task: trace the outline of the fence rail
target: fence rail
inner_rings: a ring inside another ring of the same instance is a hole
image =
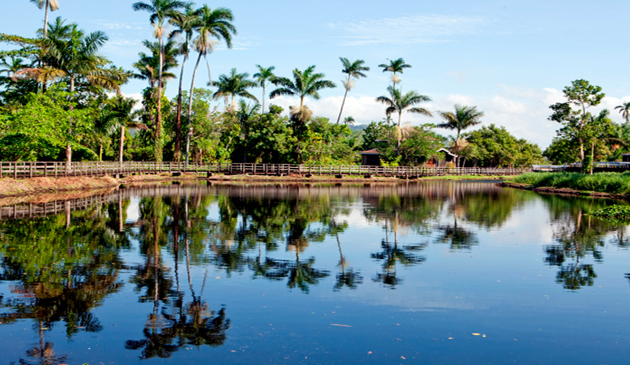
[[[286,176],[291,175],[311,176],[316,175],[335,175],[339,177],[344,175],[385,176],[410,178],[426,176],[465,175],[483,175],[487,176],[506,175],[516,175],[531,171],[531,168],[496,168],[400,167],[365,166],[359,165],[313,165],[279,164],[230,163],[208,164],[186,164],[182,162],[144,162],[130,161],[121,163],[115,162],[74,162],[68,165],[64,162],[0,162],[0,178],[17,178],[54,177],[118,175],[141,174],[176,173],[188,172],[207,173],[266,175]]]

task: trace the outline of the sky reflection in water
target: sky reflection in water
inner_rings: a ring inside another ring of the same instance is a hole
[[[627,333],[630,267],[627,230],[592,218],[588,213],[613,201],[556,196],[499,188],[493,183],[436,181],[394,186],[294,186],[166,185],[156,188],[123,190],[105,198],[110,202],[84,210],[28,220],[0,221],[0,357],[3,363],[69,364],[130,363],[196,363],[209,360],[218,363],[401,363],[407,361],[433,363],[504,363],[514,361],[530,363],[624,363],[630,353],[630,337]]]

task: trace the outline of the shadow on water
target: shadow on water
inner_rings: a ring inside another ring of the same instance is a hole
[[[531,202],[542,201],[549,213],[555,243],[544,247],[546,265],[558,267],[556,281],[569,291],[593,285],[597,277],[594,264],[602,262],[606,234],[616,233],[608,243],[623,248],[630,246],[625,227],[615,226],[589,216],[594,210],[611,203],[605,200],[539,195],[530,192],[499,188],[495,184],[435,181],[415,184],[360,186],[253,185],[167,185],[126,189],[80,201],[43,203],[48,205],[3,207],[0,225],[0,281],[9,283],[10,292],[0,295],[0,323],[10,325],[19,321],[31,321],[38,341],[26,349],[22,363],[59,363],[68,361],[68,354],[56,353],[53,343],[46,340],[46,333],[63,325],[68,342],[79,332],[99,333],[104,327],[93,311],[127,284],[134,289],[138,302],[146,305],[145,320],[142,328],[136,328],[137,337],[125,340],[121,347],[138,352],[140,359],[171,357],[183,347],[220,347],[227,339],[231,325],[225,305],[213,311],[206,298],[213,293],[206,285],[209,268],[223,271],[229,279],[236,273],[247,273],[251,278],[286,283],[286,287],[305,293],[324,282],[331,282],[332,291],[356,290],[367,284],[357,264],[348,262],[345,244],[350,241],[348,216],[357,211],[365,222],[381,228],[382,237],[375,237],[368,259],[379,264],[371,281],[391,290],[405,284],[399,267],[410,268],[430,260],[427,247],[446,244],[452,252],[469,251],[482,243],[480,232],[500,229],[517,212]],[[335,264],[326,266],[312,248],[329,241],[335,246]],[[143,261],[131,266],[125,265],[122,256],[136,249]],[[191,272],[195,268],[205,269],[202,284],[196,287]],[[131,223],[128,216],[133,207],[137,207],[137,217]],[[28,211],[33,219],[14,219]],[[400,232],[415,232],[414,240]]]

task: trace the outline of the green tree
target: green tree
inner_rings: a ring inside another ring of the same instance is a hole
[[[402,74],[405,68],[411,68],[412,66],[407,64],[403,59],[404,58],[400,58],[395,60],[390,60],[389,64],[381,64],[377,67],[382,67],[384,72],[393,72],[392,81],[393,83],[392,88],[395,89],[395,84],[401,81],[397,78],[396,73],[401,73]]]
[[[189,130],[191,126],[190,121],[192,103],[194,92],[194,86],[197,70],[202,56],[205,57],[213,51],[215,43],[218,41],[224,40],[228,48],[232,48],[232,36],[237,34],[237,30],[232,23],[233,17],[231,10],[224,8],[217,8],[212,10],[205,4],[201,9],[201,19],[197,30],[199,34],[195,41],[195,47],[199,54],[193,72],[189,97],[188,124]],[[188,164],[189,154],[188,148],[186,154],[186,164]],[[187,136],[187,145],[189,145],[189,141]],[[211,76],[209,73],[209,79],[212,80]]]
[[[217,89],[213,96],[216,99],[224,97],[226,101],[226,110],[227,108],[227,98],[231,96],[230,108],[233,110],[235,106],[234,101],[235,96],[238,96],[254,100],[254,101],[258,102],[257,98],[246,89],[254,87],[258,84],[248,79],[250,74],[246,73],[238,73],[236,68],[232,68],[229,75],[220,75],[218,81],[214,82]]]
[[[475,105],[474,107],[457,105],[454,106],[455,112],[450,112],[441,111],[437,113],[445,120],[445,123],[437,124],[437,127],[447,129],[456,130],[457,132],[455,140],[455,144],[454,152],[458,153],[463,146],[460,142],[460,137],[461,131],[481,123],[480,119],[484,116],[483,112],[477,110]]]
[[[158,92],[157,105],[156,133],[155,148],[155,157],[158,162],[162,161],[163,146],[162,135],[162,107],[161,103],[163,90],[163,69],[164,55],[163,40],[164,26],[167,20],[173,16],[177,10],[185,7],[185,3],[177,0],[151,0],[147,3],[143,2],[137,2],[132,5],[133,11],[146,11],[151,13],[150,21],[155,29],[154,35],[158,39],[159,45],[158,79],[157,88]]]
[[[557,103],[550,106],[553,112],[549,120],[557,122],[563,125],[559,133],[576,140],[579,147],[579,156],[582,163],[582,168],[586,170],[585,161],[585,146],[587,139],[585,128],[589,118],[588,108],[599,105],[606,94],[601,92],[602,88],[598,86],[592,85],[587,81],[583,79],[579,79],[572,82],[571,86],[568,86],[563,89],[564,95],[567,101],[562,103]]]
[[[342,72],[348,74],[347,79],[342,82],[345,88],[345,92],[340,111],[337,121],[337,125],[340,122],[347,95],[350,90],[354,85],[355,81],[362,77],[368,77],[362,72],[367,72],[371,68],[364,66],[365,62],[364,60],[357,60],[353,62],[350,61],[346,58],[340,57],[343,67]]]
[[[265,108],[266,86],[268,81],[272,81],[276,78],[273,72],[276,66],[272,66],[265,68],[259,65],[256,65],[258,72],[253,75],[253,76],[258,84],[263,90],[262,97],[262,113],[265,113]]]
[[[398,114],[397,145],[397,153],[400,154],[400,145],[402,138],[401,132],[400,130],[402,118],[402,113],[406,111],[407,112],[429,116],[433,116],[428,110],[420,107],[416,107],[415,105],[425,102],[431,101],[430,97],[423,95],[421,95],[414,91],[411,91],[403,95],[400,90],[398,90],[393,87],[388,87],[387,89],[390,95],[389,97],[385,96],[380,96],[376,98],[376,101],[384,104],[387,106],[385,115],[390,116],[395,113]]]
[[[179,53],[184,56],[182,61],[179,82],[177,101],[177,105],[175,129],[175,141],[174,160],[180,161],[181,145],[181,125],[182,103],[182,93],[184,70],[185,64],[188,59],[190,53],[194,31],[200,26],[201,18],[201,9],[193,9],[194,3],[187,3],[183,11],[175,12],[169,22],[177,28],[168,36],[170,38],[176,35],[183,35],[184,39],[180,45]]]
[[[273,80],[273,84],[279,87],[271,92],[270,99],[273,99],[279,96],[298,96],[300,99],[300,105],[294,113],[296,113],[300,111],[304,105],[304,99],[307,95],[317,100],[319,99],[319,91],[328,88],[334,88],[337,86],[331,81],[324,79],[325,75],[322,73],[315,73],[315,65],[313,65],[304,70],[303,72],[297,69],[293,69],[293,80],[285,77],[277,77]]]
[[[520,140],[511,135],[504,127],[498,127],[493,124],[489,126],[484,126],[478,130],[468,133],[463,134],[463,138],[467,140],[468,144],[461,152],[462,157],[468,160],[476,166],[485,167],[526,167],[543,161],[541,152],[537,145],[534,145],[522,139]]]

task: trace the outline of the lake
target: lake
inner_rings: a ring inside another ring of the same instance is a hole
[[[124,189],[100,196],[79,210],[80,202],[59,203],[67,208],[39,217],[13,219],[4,214],[0,226],[0,360],[7,364],[117,364],[360,363],[536,363],[543,364],[576,363],[623,364],[630,358],[630,239],[627,228],[595,219],[588,213],[617,201],[601,199],[547,195],[498,187],[495,182],[461,182],[433,181],[388,185],[282,185],[176,184]],[[15,213],[19,207],[6,206],[4,210]]]

